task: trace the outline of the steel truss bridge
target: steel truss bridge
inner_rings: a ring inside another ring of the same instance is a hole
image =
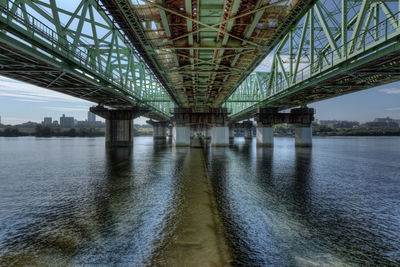
[[[318,0],[95,0],[0,0],[0,75],[16,79],[114,108],[138,107],[147,112],[146,116],[156,120],[169,120],[172,107],[191,108],[200,113],[212,108],[227,107],[232,120],[241,120],[253,117],[255,109],[262,107],[273,107],[282,110],[395,81],[400,80],[400,47],[399,43],[400,25],[400,0]],[[256,68],[266,57],[267,72],[255,72]]]

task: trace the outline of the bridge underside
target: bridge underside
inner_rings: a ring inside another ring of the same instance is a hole
[[[96,103],[105,103],[109,106],[115,109],[141,108],[141,114],[155,120],[163,120],[166,118],[154,112],[151,109],[135,105],[124,96],[115,94],[115,92],[101,86],[97,83],[93,83],[90,79],[85,79],[80,75],[76,74],[76,70],[68,70],[64,67],[62,68],[55,63],[52,58],[40,58],[36,55],[29,53],[30,47],[23,47],[16,48],[11,39],[10,44],[6,42],[7,38],[4,36],[0,40],[0,74],[7,77],[48,89],[90,101]]]
[[[132,104],[124,98],[120,97],[109,91],[94,84],[71,72],[54,65],[51,58],[41,58],[28,52],[31,48],[27,47],[18,49],[12,44],[5,43],[5,38],[0,39],[0,75],[1,75],[38,86],[56,91],[93,102],[102,102],[114,107],[127,107]]]
[[[234,120],[241,120],[253,117],[257,109],[266,107],[284,110],[298,106],[304,106],[310,103],[382,85],[400,80],[400,9],[400,0],[380,1],[365,0],[361,1],[343,0],[339,2],[334,2],[326,0],[319,0],[290,31],[281,40],[270,57],[269,72],[257,72],[250,75],[246,79],[224,104],[231,111],[230,118]]]
[[[155,1],[145,0],[141,1],[119,0],[98,0],[106,13],[114,19],[116,27],[127,36],[131,43],[142,56],[176,102],[181,107],[193,107],[197,110],[201,111],[211,107],[219,107],[236,88],[254,69],[272,49],[282,36],[298,18],[307,11],[311,3],[316,2],[311,0],[295,0],[273,1],[256,0],[246,1],[237,0],[215,1],[200,0],[172,1]]]
[[[340,71],[340,73],[328,78],[310,81],[306,84],[306,88],[300,87],[297,89],[282,91],[261,104],[255,103],[249,107],[235,114],[230,118],[236,121],[246,120],[255,116],[258,107],[263,106],[280,110],[286,110],[294,107],[301,106],[339,96],[367,89],[394,82],[400,81],[400,52],[396,52],[380,58],[372,62],[361,66],[354,69],[350,68],[345,68],[346,71]],[[391,50],[400,50],[400,45],[396,44]]]

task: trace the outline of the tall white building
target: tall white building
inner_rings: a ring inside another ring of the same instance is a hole
[[[89,123],[93,123],[96,122],[96,115],[93,113],[89,111],[88,112],[88,121]]]

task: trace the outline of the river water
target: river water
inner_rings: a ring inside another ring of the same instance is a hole
[[[400,137],[344,137],[314,138],[312,148],[295,148],[293,138],[275,138],[275,148],[257,148],[254,142],[247,142],[238,137],[230,147],[205,149],[173,148],[170,143],[154,144],[151,137],[136,137],[133,149],[106,149],[103,138],[0,138],[0,266],[19,265],[89,265],[93,264],[132,266],[323,266],[400,266]]]

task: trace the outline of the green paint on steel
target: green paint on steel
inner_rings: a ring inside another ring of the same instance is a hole
[[[250,74],[224,104],[231,112],[230,118],[235,119],[246,118],[252,115],[255,108],[268,106],[284,109],[356,91],[399,80],[400,76],[397,71],[400,66],[399,58],[400,54],[399,40],[400,36],[400,25],[396,18],[400,16],[400,1],[376,1],[366,0],[360,1],[342,0],[338,3],[326,0],[320,0],[287,34],[276,47],[272,59],[271,68],[269,72]]]
[[[63,9],[59,2],[52,0],[48,3],[42,1],[18,0],[2,2],[0,6],[0,25],[3,30],[0,34],[0,48],[4,50],[9,48],[17,50],[22,55],[2,59],[0,63],[7,67],[0,70],[0,74],[26,81],[48,88],[105,105],[119,107],[141,106],[149,108],[154,117],[169,118],[171,109],[174,105],[166,91],[156,79],[141,58],[125,40],[124,36],[118,31],[114,27],[108,16],[100,11],[95,0],[81,1],[74,11]],[[47,67],[42,71],[43,75],[27,77],[28,70],[23,68],[23,56],[30,56],[32,61],[38,60],[37,66],[31,66],[37,69]],[[12,69],[13,65],[21,65],[17,68]],[[77,89],[74,84],[82,86]],[[63,22],[59,19],[63,16]]]

